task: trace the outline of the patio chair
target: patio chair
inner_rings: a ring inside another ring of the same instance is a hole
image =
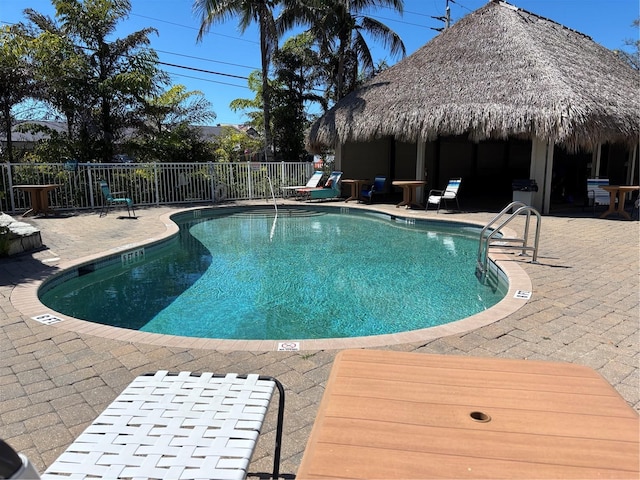
[[[362,190],[360,194],[362,200],[368,203],[372,203],[374,196],[381,196],[384,192],[386,181],[386,176],[376,176],[373,183],[369,185],[365,185]]]
[[[296,190],[296,192],[303,196],[308,200],[338,198],[341,194],[341,184],[340,180],[343,172],[337,171],[333,171],[323,187],[313,188],[304,188]]]
[[[593,206],[594,214],[597,206],[599,205],[610,206],[610,193],[600,187],[609,185],[609,179],[599,179],[587,179],[587,198],[588,206]]]
[[[309,179],[306,185],[290,186],[282,187],[283,193],[292,191],[297,193],[296,191],[300,189],[309,188],[317,188],[321,181],[323,176],[323,172],[318,170],[314,172],[312,176]]]
[[[430,204],[437,205],[437,214],[443,201],[446,209],[447,207],[447,201],[455,200],[458,210],[460,210],[458,199],[458,193],[462,178],[455,178],[449,180],[447,187],[443,190],[437,190],[433,189],[429,192],[425,209],[428,210]]]
[[[279,399],[272,478],[278,479],[284,414],[284,388],[276,378],[251,374],[247,375],[180,372],[159,371],[154,373],[138,376],[76,439],[43,474],[42,478],[153,478],[195,478],[244,479],[274,392],[278,389]]]
[[[113,206],[123,205],[127,207],[128,216],[132,218],[132,211],[135,219],[135,212],[132,199],[124,196],[127,192],[111,192],[109,187],[106,181],[99,181],[99,185],[104,197],[102,208],[100,213],[100,217],[105,216],[110,208]]]

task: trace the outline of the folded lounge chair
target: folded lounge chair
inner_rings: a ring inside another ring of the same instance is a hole
[[[318,199],[325,199],[336,198],[341,195],[341,184],[340,180],[343,172],[337,171],[333,171],[323,187],[315,188],[302,188],[295,191],[309,200]]]

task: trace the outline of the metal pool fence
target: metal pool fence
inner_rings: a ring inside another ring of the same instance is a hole
[[[22,213],[30,208],[29,194],[14,186],[20,185],[36,185],[55,184],[59,186],[49,193],[49,205],[56,210],[79,210],[101,208],[103,200],[97,181],[106,180],[112,192],[125,192],[136,206],[190,203],[214,203],[233,200],[264,199],[271,198],[270,178],[276,198],[284,195],[281,187],[305,184],[315,169],[312,162],[229,163],[130,163],[126,164],[84,163],[67,162],[63,163],[0,163],[0,211],[12,214]]]

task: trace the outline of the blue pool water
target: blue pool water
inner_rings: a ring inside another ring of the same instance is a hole
[[[493,290],[479,282],[474,275],[479,229],[461,226],[446,227],[439,223],[422,224],[382,215],[348,214],[281,209],[275,223],[273,213],[239,211],[205,218],[175,217],[181,228],[178,238],[167,246],[145,254],[138,263],[85,269],[80,275],[51,288],[42,288],[41,301],[53,310],[84,320],[150,332],[208,338],[241,339],[307,339],[379,335],[436,326],[466,317],[491,307],[504,297],[504,289]]]

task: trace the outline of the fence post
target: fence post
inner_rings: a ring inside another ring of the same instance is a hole
[[[87,176],[89,191],[89,195],[90,205],[92,209],[95,209],[96,205],[95,206],[94,186],[93,175],[92,173],[91,164],[87,164]]]
[[[159,180],[158,177],[158,164],[159,163],[155,162],[153,163],[154,173],[155,193],[156,205],[159,206],[160,204]]]
[[[208,162],[207,161],[208,165],[210,180],[210,190],[212,201],[212,203],[216,203],[216,196],[215,187],[216,181],[214,171],[213,163],[212,162]]]
[[[247,160],[246,164],[247,168],[247,176],[248,182],[247,180],[248,190],[249,200],[253,200],[253,187],[252,183],[251,166],[251,162]]]
[[[8,162],[7,166],[8,170],[7,172],[8,176],[7,175],[8,181],[8,187],[10,199],[11,206],[11,210],[15,212],[15,193],[13,187],[12,168],[12,164]]]

